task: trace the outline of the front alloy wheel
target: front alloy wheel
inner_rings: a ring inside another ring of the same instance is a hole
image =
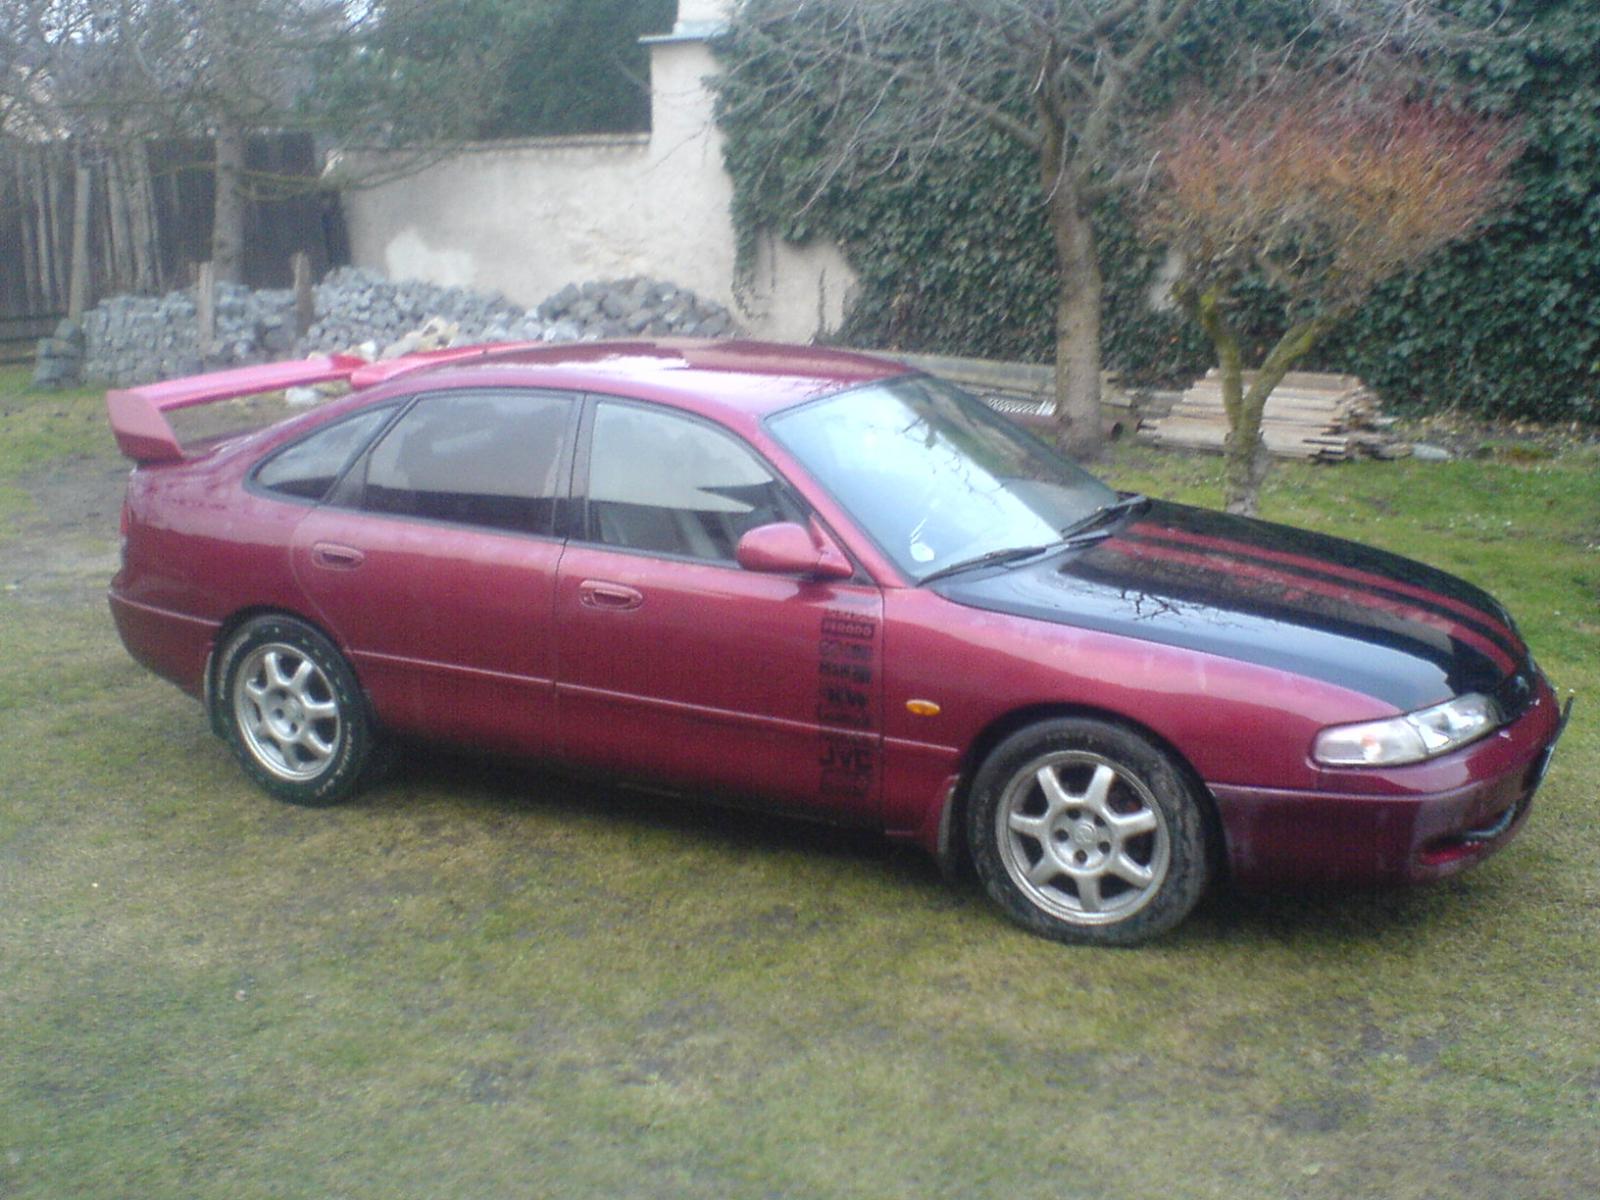
[[[1207,875],[1204,832],[1199,805],[1185,776],[1164,752],[1130,729],[1098,720],[1066,719],[1034,725],[1008,738],[989,756],[974,781],[968,824],[974,863],[991,896],[1019,923],[1048,937],[1068,941],[1128,944],[1152,937],[1179,923],[1198,899]]]

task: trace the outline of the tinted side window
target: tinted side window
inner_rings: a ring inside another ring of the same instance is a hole
[[[689,418],[637,406],[603,402],[597,408],[594,424],[587,506],[587,537],[604,544],[710,560],[732,561],[737,540],[749,528],[776,521],[804,519],[798,505],[755,455],[735,439]]]
[[[254,477],[259,486],[281,494],[317,501],[322,500],[334,482],[370,437],[393,412],[388,406],[373,410],[368,410],[337,422],[278,452],[258,467]]]
[[[546,533],[552,529],[555,505],[563,486],[561,470],[573,401],[569,397],[517,392],[498,393],[466,392],[423,397],[388,431],[369,456],[361,507],[370,511],[433,519],[519,532]]]

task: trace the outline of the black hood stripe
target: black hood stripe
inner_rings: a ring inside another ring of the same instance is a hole
[[[1482,590],[1441,571],[1383,551],[1319,534],[1155,500],[1105,540],[1023,562],[967,572],[936,581],[933,590],[956,604],[1233,659],[1365,694],[1399,711],[1411,711],[1466,692],[1495,693],[1512,675],[1511,659],[1526,669],[1526,652],[1512,633],[1517,653],[1507,653],[1481,626],[1507,622],[1503,612]],[[1469,624],[1459,605],[1483,615]]]
[[[1414,598],[1426,600],[1470,619],[1485,620],[1488,615],[1482,607],[1449,596],[1435,589],[1426,588],[1388,576],[1301,553],[1272,549],[1252,542],[1201,533],[1188,529],[1145,521],[1131,526],[1129,530],[1141,536],[1154,536],[1269,561],[1379,587]],[[1494,629],[1503,633],[1510,633],[1502,622],[1490,621]]]
[[[1518,636],[1486,610],[1428,588],[1356,568],[1238,541],[1141,521],[1122,530],[1119,536],[1131,541],[1205,550],[1208,557],[1215,556],[1241,563],[1271,565],[1285,579],[1296,578],[1344,586],[1354,583],[1410,608],[1416,604],[1448,620],[1456,627],[1466,626],[1493,645],[1496,659],[1505,658],[1509,667],[1520,661],[1525,652]]]
[[[1502,672],[1510,673],[1516,661],[1501,645],[1453,617],[1402,599],[1377,597],[1349,581],[1317,578],[1311,571],[1288,571],[1269,563],[1244,561],[1242,556],[1223,555],[1194,548],[1162,545],[1156,539],[1120,538],[1104,544],[1104,550],[1138,558],[1152,558],[1210,571],[1226,576],[1242,577],[1281,587],[1287,585],[1340,603],[1376,609],[1396,618],[1432,628],[1457,641],[1473,647],[1493,661]]]

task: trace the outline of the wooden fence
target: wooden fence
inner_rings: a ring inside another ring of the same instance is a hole
[[[34,357],[37,340],[50,335],[65,312],[55,312],[32,316],[18,316],[0,317],[0,366],[31,362]]]
[[[76,216],[86,213],[87,304],[119,291],[156,294],[192,283],[196,264],[209,259],[213,194],[209,141],[172,139],[94,148],[67,141],[43,143],[6,142],[0,149],[0,318],[39,318],[65,311],[69,306]],[[259,197],[248,208],[243,267],[245,282],[255,287],[289,287],[288,262],[297,251],[308,255],[316,275],[348,260],[348,245],[337,197],[314,189],[318,161],[310,135],[286,134],[251,138],[246,166],[258,182]]]

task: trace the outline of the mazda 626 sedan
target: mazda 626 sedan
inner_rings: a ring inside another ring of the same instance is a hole
[[[1421,564],[1337,539],[1113,491],[954,387],[899,365],[851,354],[746,343],[628,343],[459,349],[371,365],[335,357],[233,371],[109,393],[110,418],[123,452],[135,460],[123,515],[123,560],[109,599],[124,644],[141,663],[199,698],[250,778],[283,801],[331,804],[359,787],[382,739],[401,736],[590,768],[695,796],[747,799],[913,841],[952,865],[970,862],[1000,908],[1031,931],[1067,941],[1134,943],[1180,922],[1212,878],[1253,886],[1420,881],[1462,870],[1518,832],[1564,719],[1505,609],[1477,588]],[[349,394],[259,433],[183,448],[167,419],[172,409],[328,379],[348,382]]]

